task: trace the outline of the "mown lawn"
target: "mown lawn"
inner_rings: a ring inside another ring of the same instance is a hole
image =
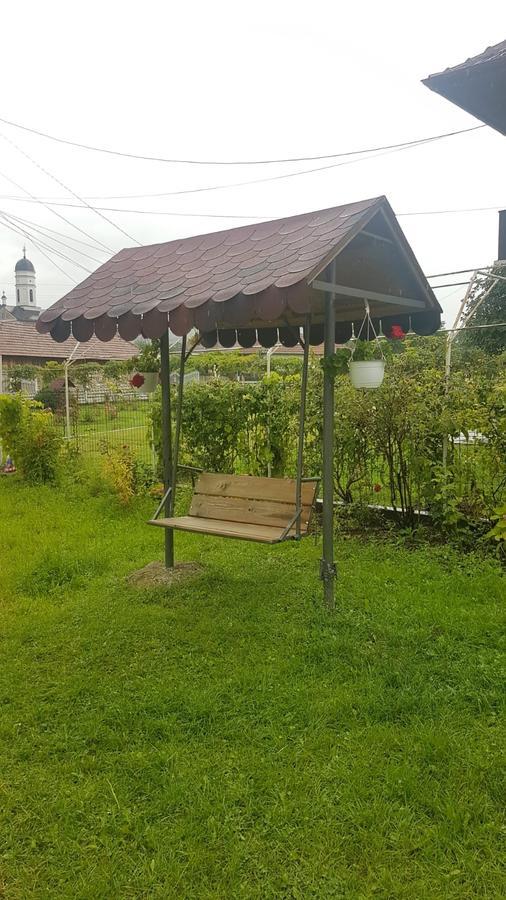
[[[502,898],[506,892],[501,841],[504,836],[503,701],[504,582],[497,567],[441,548],[410,551],[387,543],[341,540],[338,550],[340,576],[337,610],[332,617],[321,610],[317,565],[319,550],[311,540],[272,548],[188,535],[177,536],[178,557],[202,561],[206,573],[174,588],[143,591],[125,585],[124,575],[161,555],[162,533],[143,524],[153,504],[143,502],[124,513],[109,499],[77,489],[26,488],[14,478],[0,480],[0,853],[4,895],[8,898],[309,898]]]

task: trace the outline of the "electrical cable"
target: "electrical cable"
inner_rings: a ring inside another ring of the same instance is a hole
[[[46,234],[44,228],[33,223],[28,227],[31,227],[31,231],[37,233],[46,240],[52,240],[53,242],[61,245],[72,252],[77,253],[101,266],[104,262],[83,251],[73,247],[65,242],[51,235]],[[22,226],[27,224],[25,221],[11,214],[7,214],[4,210],[4,214],[7,215],[10,220]]]
[[[85,150],[140,160],[167,163],[205,166],[212,165],[225,166],[281,164],[285,163],[315,161],[376,152],[381,150],[402,149],[431,142],[482,129],[486,125],[479,125],[399,143],[343,152],[310,156],[271,159],[249,160],[206,160],[167,158],[143,155],[103,148],[81,143],[58,137],[47,133],[0,117],[2,123],[53,141]]]
[[[109,253],[112,252],[111,249],[95,238],[79,226],[73,223],[57,211],[51,208],[51,206],[43,201],[41,201],[43,206],[50,212],[66,223],[68,225],[93,241]],[[38,203],[40,201],[33,194],[4,173],[0,172],[1,177],[21,190],[34,202]],[[25,200],[24,202],[29,202]]]
[[[129,239],[140,246],[140,242],[129,234],[122,228],[114,223],[112,220],[105,216],[98,210],[77,194],[63,182],[41,165],[27,153],[9,138],[0,132],[0,137],[20,153],[47,176],[53,180],[61,187],[86,206],[90,211],[94,212],[101,218]],[[111,248],[106,248],[111,252]]]
[[[71,276],[42,249],[35,240],[32,239],[33,244],[41,254],[43,256],[68,279],[75,285],[77,284],[76,280]],[[24,234],[16,226],[10,225],[3,221],[4,216],[0,215],[0,225],[2,225],[9,230],[17,234]]]
[[[65,233],[52,229],[47,226],[26,219],[22,217],[16,216],[12,213],[8,214],[17,221],[28,226],[35,226],[40,228],[52,235],[56,235],[74,243],[80,244],[98,252],[98,248],[97,246],[73,237]]]
[[[177,211],[136,209],[127,209],[115,207],[95,207],[95,209],[122,213],[149,215],[164,215],[176,217],[223,219],[240,219],[260,221],[271,221],[284,216],[262,215],[194,213]],[[489,207],[477,207],[473,208],[412,211],[396,213],[396,217],[435,215],[479,212],[484,211],[498,211],[503,206],[497,205]],[[77,204],[55,199],[32,197],[31,202],[22,197],[11,195],[0,195],[0,200],[12,201],[25,203],[32,202],[51,207],[56,206],[74,208],[82,208]],[[438,277],[445,274],[459,274],[460,272],[440,273],[431,277]],[[138,197],[160,196],[166,195],[149,195],[145,194]],[[462,272],[475,271],[472,269],[462,270]]]
[[[15,227],[29,240],[35,243],[36,240],[39,245],[44,247],[52,253],[69,262],[73,265],[82,269],[89,274],[92,274],[92,270],[68,256],[58,249],[49,245],[38,237],[36,238],[28,231],[11,220],[8,214],[4,212],[0,212],[1,217]]]
[[[411,144],[393,145],[387,149],[378,148],[373,155],[357,157],[340,162],[308,169],[257,179],[243,181],[168,192],[158,193],[150,195],[140,195],[147,197],[177,196],[228,189],[287,179],[320,172],[377,158],[386,155],[432,142],[436,138],[427,138]],[[132,195],[122,199],[134,199],[137,195]],[[484,126],[475,126],[479,128]]]
[[[452,214],[456,214],[487,211],[498,211],[505,205],[495,206],[450,209],[417,211],[400,213],[396,215],[403,216],[422,216],[429,215]]]

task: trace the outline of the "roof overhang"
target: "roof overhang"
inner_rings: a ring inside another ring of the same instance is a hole
[[[141,334],[149,339],[161,336],[168,328],[180,337],[196,329],[203,335],[206,347],[219,340],[223,346],[232,346],[237,340],[243,346],[252,346],[257,339],[263,347],[280,341],[290,347],[309,313],[316,329],[323,321],[325,293],[334,295],[337,325],[350,329],[364,317],[364,301],[368,300],[373,318],[411,316],[413,328],[427,334],[439,328],[441,309],[385,197],[326,210],[168,243],[123,250],[67,295],[41,314],[36,328],[60,341],[72,334],[79,341],[89,340],[94,333],[100,340],[110,340],[117,332],[128,341]]]
[[[483,53],[470,59],[463,63],[428,77],[422,81],[427,87],[482,121],[502,134],[506,136],[506,40],[490,48]]]

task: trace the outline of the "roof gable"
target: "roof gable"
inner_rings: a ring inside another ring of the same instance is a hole
[[[317,318],[324,297],[312,288],[313,280],[361,233],[366,234],[367,224],[381,212],[388,225],[388,236],[381,238],[373,234],[370,238],[395,245],[404,258],[403,267],[397,269],[391,288],[395,297],[409,297],[408,283],[416,293],[416,304],[439,310],[437,302],[385,198],[380,197],[314,212],[179,240],[122,250],[40,316],[37,327],[40,332],[50,331],[56,340],[63,340],[71,331],[78,340],[87,340],[93,333],[105,340],[118,329],[123,338],[132,339],[141,333],[147,337],[158,337],[169,326],[174,334],[183,335],[195,327],[202,331],[230,325],[250,325],[263,322],[278,323],[298,321],[309,305]]]
[[[506,136],[506,40],[487,49],[483,52],[457,65],[428,77],[422,81],[427,87]]]

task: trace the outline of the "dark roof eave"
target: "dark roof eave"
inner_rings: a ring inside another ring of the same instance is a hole
[[[504,135],[506,135],[506,40],[460,64],[429,76],[421,81],[431,90]]]

